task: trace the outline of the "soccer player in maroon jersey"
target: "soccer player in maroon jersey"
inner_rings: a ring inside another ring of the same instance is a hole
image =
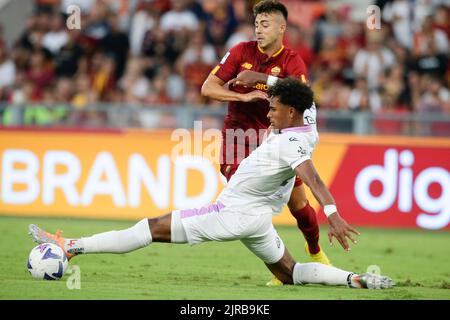
[[[228,101],[228,113],[225,119],[222,131],[221,173],[229,180],[237,169],[242,159],[250,154],[261,142],[263,130],[270,126],[266,116],[269,109],[266,92],[271,85],[275,84],[278,78],[293,77],[305,82],[307,81],[307,72],[305,64],[297,52],[283,45],[283,39],[286,28],[288,12],[285,6],[277,1],[263,0],[254,6],[256,41],[244,42],[238,44],[229,50],[204,82],[201,92],[203,96],[222,101]],[[288,204],[291,213],[297,221],[297,225],[302,232],[306,240],[305,250],[309,253],[313,261],[332,265],[319,244],[319,230],[315,210],[309,205],[301,179],[297,179]],[[281,283],[273,278],[267,285],[275,285]],[[245,150],[245,154],[238,154],[243,143]],[[236,132],[240,132],[244,137],[240,137]]]

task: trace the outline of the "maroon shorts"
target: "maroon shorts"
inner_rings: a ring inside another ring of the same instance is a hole
[[[234,173],[235,173],[241,162],[245,158],[251,153],[251,148],[246,144],[233,145],[231,144],[226,144],[223,137],[221,148],[221,159],[220,170],[224,177],[229,181]]]
[[[220,166],[220,170],[222,174],[226,179],[228,181],[229,181],[236,171],[239,166],[239,164],[221,164]]]

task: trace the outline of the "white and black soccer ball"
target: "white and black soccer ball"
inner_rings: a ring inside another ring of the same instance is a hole
[[[28,270],[32,277],[37,279],[50,280],[57,280],[61,278],[67,269],[68,265],[68,260],[62,249],[58,246],[54,244],[50,243],[42,243],[32,249],[29,255],[28,262]]]

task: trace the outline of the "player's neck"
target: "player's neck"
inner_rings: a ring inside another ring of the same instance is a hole
[[[303,119],[299,119],[299,120],[293,123],[291,127],[300,127],[304,126],[304,124]]]
[[[284,128],[280,129],[281,130],[287,129],[290,128],[295,128],[304,126],[304,124],[303,119],[297,119],[299,120],[292,121],[289,125]]]
[[[262,52],[268,56],[270,58],[282,50],[283,46],[283,44],[281,40],[276,42],[275,42],[267,47],[265,48],[258,47],[260,50]]]

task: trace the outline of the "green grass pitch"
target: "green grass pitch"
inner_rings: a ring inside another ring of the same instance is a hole
[[[337,243],[332,247],[328,246],[326,232],[328,226],[321,226],[321,243],[334,265],[347,270],[365,272],[370,265],[377,265],[383,274],[391,276],[398,285],[392,290],[360,290],[343,287],[329,287],[318,285],[268,287],[264,285],[272,277],[264,264],[238,241],[223,243],[206,243],[194,246],[157,243],[131,253],[119,255],[108,254],[77,256],[69,264],[79,266],[81,273],[81,288],[69,290],[66,283],[71,275],[67,274],[59,281],[41,281],[33,279],[28,273],[26,266],[28,253],[34,245],[27,233],[28,223],[34,223],[50,231],[62,228],[66,236],[74,237],[128,227],[135,223],[130,221],[107,221],[72,219],[0,217],[0,299],[208,299],[219,300],[236,299],[240,300],[271,299],[450,299],[450,233],[446,231],[436,231],[358,228],[362,234],[350,252],[345,252]],[[310,261],[303,251],[304,240],[296,228],[278,226],[278,231],[293,256],[300,262]]]

